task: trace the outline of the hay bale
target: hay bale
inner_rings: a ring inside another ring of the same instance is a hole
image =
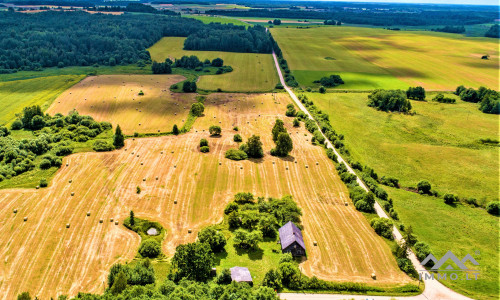
[[[221,165],[221,162],[219,162],[219,165]]]
[[[146,178],[143,178],[143,181],[146,181]]]
[[[297,161],[294,162],[297,164]]]
[[[275,162],[275,161],[273,161],[272,163],[274,166]]]
[[[115,220],[112,218],[110,218],[110,222],[113,222]]]
[[[74,192],[71,192],[71,196],[74,196]]]
[[[137,154],[137,157],[139,157],[139,154]]]
[[[143,165],[145,163],[142,162],[139,164]]]
[[[240,168],[241,169],[243,169],[242,165]]]
[[[289,170],[288,166],[287,168],[286,166],[286,170]]]
[[[24,217],[24,221],[25,223],[28,219],[28,217]]]
[[[154,179],[158,180],[160,178],[158,176]]]
[[[308,168],[308,165],[305,165],[305,168]]]
[[[92,214],[89,212],[88,211],[86,215],[89,216]]]
[[[160,130],[158,130],[158,133],[160,133]]]
[[[120,223],[117,221],[115,221],[115,225],[118,225]]]
[[[175,151],[171,151],[172,155],[174,152]]]
[[[174,204],[177,204],[177,200],[174,200]]]
[[[176,165],[174,165],[174,168],[176,168]]]
[[[319,165],[319,162],[316,162],[316,165]]]
[[[36,188],[37,189],[39,189],[41,187],[37,185]]]
[[[18,210],[16,208],[15,210],[14,208],[13,213],[16,214]]]
[[[66,163],[66,166],[69,166],[69,163]]]
[[[127,151],[127,148],[125,148],[124,151]]]
[[[372,279],[376,280],[376,274],[374,273],[371,274]]]
[[[161,154],[163,154],[163,151],[161,151]]]
[[[313,244],[315,246],[317,246],[318,242],[317,244],[317,241],[314,241]]]
[[[188,229],[188,233],[192,233],[192,229]]]
[[[103,219],[101,219],[100,218],[99,223],[103,223]]]
[[[67,182],[72,183],[72,179],[71,179]]]
[[[70,228],[70,224],[68,222],[66,225],[66,228]]]
[[[348,206],[348,202],[343,203],[346,205],[344,206]]]

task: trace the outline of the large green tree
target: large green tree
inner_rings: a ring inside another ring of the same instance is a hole
[[[184,278],[197,281],[206,281],[209,277],[214,261],[214,255],[209,245],[205,243],[194,242],[194,243],[183,244],[178,246],[171,262],[171,272],[177,280]]]
[[[274,155],[282,157],[286,157],[293,149],[293,144],[292,140],[290,136],[287,132],[283,132],[279,133],[278,138],[276,142],[276,148],[272,149],[271,154]]]
[[[284,132],[286,132],[286,129],[284,128],[284,124],[282,120],[280,119],[276,119],[276,121],[273,127],[272,132],[272,138],[275,143],[276,143],[278,139],[279,133]]]
[[[117,125],[117,127],[115,131],[114,139],[113,140],[113,144],[116,148],[120,148],[124,146],[124,137],[121,129],[119,125]]]
[[[200,243],[206,243],[210,245],[210,247],[214,253],[223,251],[226,244],[226,239],[223,233],[217,230],[212,227],[207,227],[203,229],[198,233],[198,239]]]

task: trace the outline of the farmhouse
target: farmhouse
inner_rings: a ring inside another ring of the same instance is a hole
[[[279,233],[282,252],[285,253],[290,253],[294,256],[305,256],[306,252],[305,246],[301,232],[301,230],[292,222],[290,221],[279,229]]]
[[[251,275],[249,270],[245,267],[232,267],[234,268],[230,268],[231,277],[232,281],[239,282],[246,282],[250,284],[251,285],[253,285],[253,283]]]

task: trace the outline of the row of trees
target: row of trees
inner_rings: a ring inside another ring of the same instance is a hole
[[[323,77],[319,80],[314,81],[314,83],[320,83],[322,86],[327,87],[334,87],[339,85],[344,84],[344,82],[340,76],[341,75],[331,75],[328,77]]]
[[[445,26],[443,27],[432,29],[432,31],[440,32],[455,33],[459,33],[457,34],[464,33],[465,33],[466,30],[464,26]]]
[[[387,111],[396,111],[405,113],[409,112],[412,108],[410,101],[407,99],[407,95],[401,90],[381,90],[374,90],[368,97],[368,106],[377,108],[378,110]]]
[[[496,114],[500,114],[500,93],[494,90],[483,87],[481,87],[477,90],[471,88],[467,88],[462,85],[457,87],[455,91],[455,95],[458,95],[463,101],[476,103],[480,103],[479,109],[484,113]]]

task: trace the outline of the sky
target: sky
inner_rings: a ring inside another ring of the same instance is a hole
[[[353,0],[355,1],[350,0],[353,2],[379,2],[406,3],[425,3],[452,4],[465,4],[486,5],[499,5],[499,0]],[[332,0],[335,1],[340,1],[344,2],[345,1],[349,2],[349,0]]]

